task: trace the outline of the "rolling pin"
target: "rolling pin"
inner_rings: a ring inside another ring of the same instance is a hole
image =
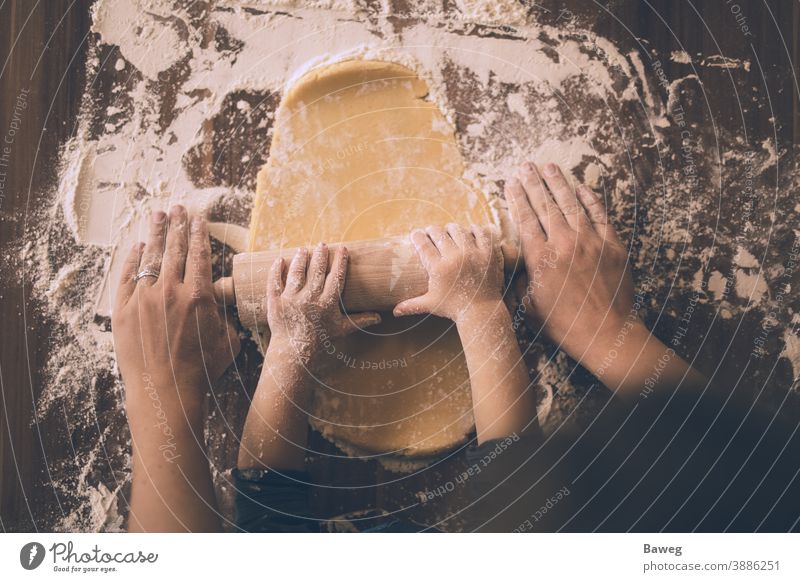
[[[345,312],[373,311],[390,311],[401,301],[424,294],[428,287],[428,276],[409,237],[394,237],[382,239],[348,242],[349,260],[342,300]],[[269,270],[276,259],[281,256],[290,262],[297,248],[282,249],[236,254],[233,259],[232,277],[221,278],[214,283],[214,295],[218,304],[226,306],[237,305],[240,322],[250,329],[267,328],[267,282]],[[516,245],[503,245],[505,270],[510,273],[523,267]],[[331,252],[343,243],[328,245]]]

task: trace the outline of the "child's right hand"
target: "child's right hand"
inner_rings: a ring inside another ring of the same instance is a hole
[[[270,348],[287,347],[305,364],[319,354],[323,346],[332,339],[344,336],[364,327],[380,323],[380,316],[376,313],[343,314],[339,306],[339,298],[344,286],[348,260],[347,250],[343,245],[336,249],[331,267],[328,273],[329,250],[325,244],[320,243],[311,254],[306,248],[299,248],[291,262],[284,283],[284,261],[282,257],[275,261],[270,271],[268,281],[268,322],[271,334]]]
[[[393,312],[395,316],[401,316],[425,313],[445,317],[457,322],[470,310],[486,306],[496,308],[502,300],[503,264],[501,251],[490,228],[473,226],[471,230],[455,224],[448,224],[446,228],[434,226],[412,232],[411,239],[429,276],[427,294],[398,303]]]

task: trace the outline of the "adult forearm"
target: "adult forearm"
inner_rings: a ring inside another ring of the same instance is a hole
[[[682,386],[702,386],[705,380],[703,376],[695,370],[672,348],[664,344],[649,331],[640,320],[628,325],[619,325],[596,335],[590,346],[579,355],[571,354],[578,360],[610,389],[626,399],[646,398],[655,391]]]
[[[219,531],[221,526],[209,466],[202,439],[202,431],[193,431],[186,426],[170,430],[168,439],[154,438],[154,430],[138,436],[133,434],[133,454],[132,487],[129,521],[129,531],[166,532],[198,532]]]
[[[467,312],[457,323],[460,336],[468,339],[463,342],[463,349],[469,370],[478,443],[538,429],[535,394],[514,333],[510,316],[503,302],[491,305],[479,306]]]

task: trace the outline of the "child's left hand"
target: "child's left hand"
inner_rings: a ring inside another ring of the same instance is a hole
[[[281,257],[275,261],[269,274],[268,319],[271,333],[270,350],[279,346],[288,346],[298,357],[302,363],[307,363],[318,356],[326,342],[352,333],[364,327],[380,323],[380,316],[376,313],[343,314],[339,306],[339,298],[344,286],[348,260],[348,250],[343,246],[336,248],[331,269],[328,273],[329,250],[325,244],[319,244],[311,253],[305,248],[298,249],[288,268],[288,272],[284,283],[284,261]]]
[[[471,309],[486,306],[496,307],[502,301],[503,261],[500,249],[489,228],[474,226],[470,229],[454,224],[448,224],[446,228],[434,226],[412,232],[411,239],[429,276],[428,292],[424,295],[401,302],[394,308],[394,315],[399,316],[426,313],[448,318],[456,322]]]

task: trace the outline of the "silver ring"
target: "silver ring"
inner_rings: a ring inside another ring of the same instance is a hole
[[[134,282],[138,282],[141,279],[145,277],[153,277],[158,279],[159,275],[159,271],[155,269],[151,268],[145,268],[137,273],[134,278]]]

